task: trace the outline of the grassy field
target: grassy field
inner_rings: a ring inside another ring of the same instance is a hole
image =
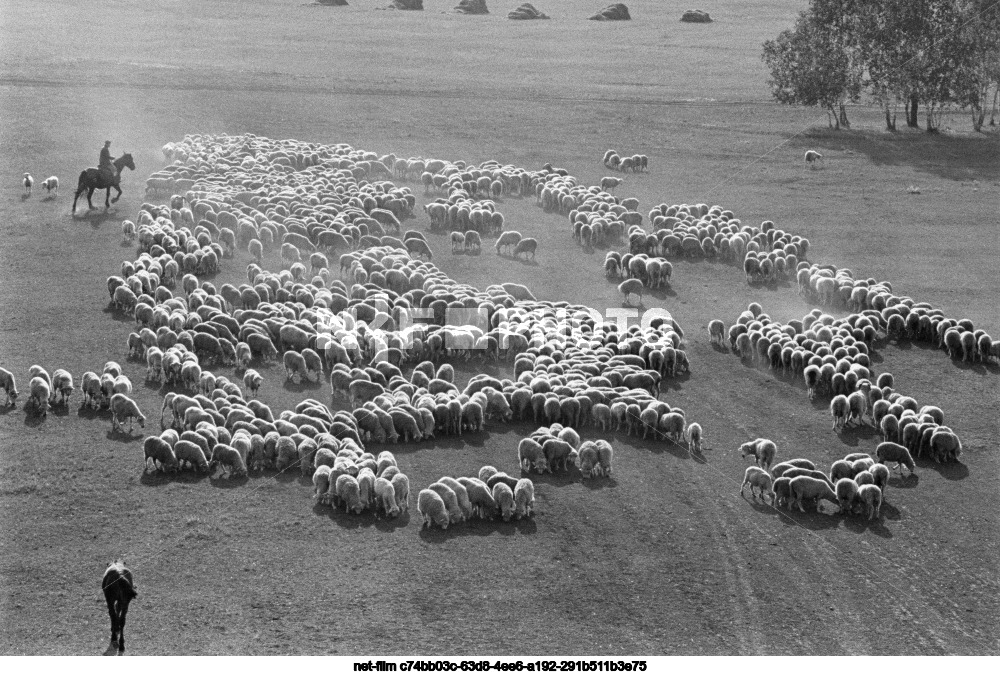
[[[882,347],[874,368],[895,374],[897,389],[943,409],[966,449],[960,465],[919,464],[915,479],[892,478],[881,520],[869,523],[824,513],[781,513],[738,497],[744,466],[737,446],[759,435],[775,439],[781,457],[805,456],[824,466],[849,451],[871,451],[880,439],[870,428],[833,434],[825,402],[810,403],[803,388],[711,347],[705,327],[715,317],[729,324],[753,300],[784,322],[812,309],[789,286],[750,287],[734,265],[676,261],[671,292],[646,301],[670,310],[684,329],[693,372],[660,394],[707,430],[706,462],[697,462],[678,446],[617,435],[614,479],[583,484],[577,473],[538,480],[535,519],[420,531],[418,514],[390,522],[314,508],[310,486],[296,476],[257,475],[238,487],[215,476],[168,480],[142,472],[141,436],[111,434],[109,418],[69,408],[40,420],[18,407],[0,412],[0,654],[97,654],[107,646],[108,619],[99,585],[107,561],[122,555],[135,572],[139,594],[128,619],[130,654],[994,654],[1000,651],[1000,530],[997,507],[1000,367],[951,363],[943,352],[907,343]],[[1000,275],[1000,141],[996,132],[973,135],[966,115],[947,117],[939,134],[881,132],[878,110],[852,108],[853,131],[828,131],[823,113],[770,104],[759,45],[792,22],[805,0],[702,5],[717,21],[708,25],[678,23],[686,2],[630,2],[631,23],[586,22],[606,2],[567,0],[534,3],[551,21],[511,22],[503,17],[519,2],[489,0],[489,17],[444,14],[457,0],[425,0],[425,13],[375,11],[378,0],[333,9],[284,1],[120,1],[19,3],[0,1],[0,364],[16,374],[24,401],[32,363],[80,374],[117,359],[137,385],[145,368],[125,358],[131,320],[109,310],[105,279],[136,253],[121,243],[120,220],[136,215],[146,176],[164,164],[159,147],[188,133],[244,133],[350,145],[382,153],[510,163],[534,169],[549,161],[592,185],[608,173],[599,160],[608,147],[649,155],[650,172],[628,176],[617,194],[640,198],[642,212],[661,202],[721,204],[749,224],[768,219],[811,240],[810,259],[891,281],[894,289],[1000,336],[995,286]],[[427,234],[438,266],[455,279],[479,286],[508,281],[526,283],[539,298],[618,308],[622,297],[602,273],[603,250],[588,254],[573,242],[565,218],[541,211],[531,199],[502,202],[508,227],[540,240],[537,266],[493,256],[451,256],[446,235]],[[516,444],[535,425],[493,426],[483,435],[392,448],[416,491],[444,474],[470,474],[485,464],[516,470]],[[81,168],[94,165],[104,138],[137,158],[117,206],[71,216],[72,187]],[[328,400],[330,387],[283,386],[281,367],[266,368],[262,397],[277,413],[306,396]],[[63,181],[58,197],[20,197],[22,172]],[[138,384],[136,400],[146,413],[160,409],[164,389]],[[248,255],[224,262],[215,284],[242,279]],[[811,172],[801,160],[806,147],[823,152],[826,165]],[[472,363],[459,376],[495,368]],[[429,224],[421,209],[411,229]]]

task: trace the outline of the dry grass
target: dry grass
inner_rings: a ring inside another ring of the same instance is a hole
[[[888,345],[875,368],[894,372],[898,389],[942,407],[968,450],[959,466],[920,465],[916,479],[892,479],[882,520],[870,524],[820,513],[782,515],[736,496],[744,464],[735,450],[744,439],[765,435],[778,441],[780,457],[807,456],[824,466],[847,451],[873,449],[877,439],[867,429],[834,436],[824,404],[810,405],[803,389],[710,347],[705,327],[712,317],[730,322],[752,300],[783,321],[810,309],[788,287],[750,288],[734,266],[679,262],[671,292],[648,300],[673,312],[687,333],[693,373],[662,394],[706,429],[704,462],[673,445],[616,437],[615,479],[587,484],[560,477],[539,480],[535,520],[420,532],[416,513],[393,523],[316,509],[299,476],[254,476],[244,484],[213,477],[167,480],[141,472],[141,438],[111,434],[109,419],[70,409],[37,420],[19,408],[0,412],[0,649],[5,653],[94,654],[105,648],[108,624],[98,581],[107,561],[122,554],[135,571],[140,595],[129,615],[130,649],[137,653],[514,653],[795,653],[996,653],[998,611],[997,368],[953,366],[940,351]],[[377,1],[330,9],[285,2],[94,2],[81,14],[74,3],[52,1],[40,7],[4,2],[0,27],[4,197],[0,205],[0,364],[16,373],[23,391],[33,362],[79,374],[114,358],[141,384],[144,368],[124,358],[130,321],[108,310],[104,279],[135,251],[120,245],[119,223],[139,208],[143,178],[160,165],[159,146],[191,132],[230,132],[350,144],[382,152],[481,161],[490,158],[534,168],[549,160],[590,183],[607,174],[599,159],[608,147],[650,155],[650,174],[627,177],[618,194],[639,197],[643,210],[663,201],[721,203],[748,223],[769,219],[812,240],[811,258],[891,281],[896,289],[999,334],[995,297],[1000,260],[997,232],[997,135],[880,133],[876,111],[854,110],[855,132],[827,132],[823,115],[768,104],[758,45],[792,20],[801,2],[717,3],[710,26],[680,24],[681,3],[629,3],[634,19],[626,25],[585,21],[595,3],[576,0],[541,6],[552,21],[508,22],[499,4],[487,18],[444,15],[432,0],[423,14],[370,11]],[[600,268],[603,251],[587,254],[573,244],[565,220],[514,198],[501,204],[508,226],[540,240],[537,266],[497,258],[487,244],[479,257],[451,256],[445,235],[428,236],[442,270],[480,287],[508,280],[526,283],[541,297],[611,308],[621,299]],[[532,425],[492,427],[487,435],[393,448],[416,491],[441,475],[470,473],[487,463],[514,470],[516,442]],[[70,218],[71,189],[79,169],[92,164],[105,136],[138,161],[118,208]],[[261,395],[277,411],[307,395],[325,400],[330,388],[281,387],[280,368],[270,367]],[[20,173],[61,176],[60,196],[18,199]],[[138,385],[137,399],[146,413],[159,409],[163,391]],[[226,262],[215,284],[242,278],[246,254]],[[824,153],[824,167],[811,172],[800,159],[808,146]],[[965,117],[945,123],[967,130]]]

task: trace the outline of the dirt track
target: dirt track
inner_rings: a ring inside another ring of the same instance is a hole
[[[241,486],[214,477],[167,480],[141,473],[141,438],[111,434],[109,419],[78,412],[79,392],[67,412],[39,420],[18,409],[0,411],[0,649],[2,653],[93,654],[105,649],[108,622],[98,581],[108,560],[122,554],[135,571],[140,595],[128,617],[129,652],[143,654],[373,653],[378,654],[995,654],[1000,646],[997,420],[999,366],[952,364],[943,352],[914,345],[886,346],[874,368],[894,373],[899,390],[942,408],[967,449],[959,465],[918,464],[917,478],[892,478],[882,520],[869,523],[822,513],[780,513],[737,496],[745,462],[736,449],[748,437],[776,439],[781,457],[805,456],[824,466],[847,452],[872,450],[879,439],[870,428],[834,435],[825,402],[809,403],[802,385],[777,378],[709,345],[705,325],[715,317],[730,323],[753,300],[783,322],[810,310],[791,287],[750,288],[733,265],[676,262],[672,289],[647,301],[670,310],[685,330],[693,374],[666,387],[663,397],[706,428],[705,463],[674,445],[615,436],[615,476],[605,483],[581,484],[574,476],[538,479],[536,519],[420,532],[418,514],[390,523],[313,508],[307,484],[295,477],[256,476]],[[3,8],[0,155],[0,364],[15,373],[23,393],[31,363],[81,373],[117,359],[137,384],[145,368],[124,358],[131,321],[109,311],[105,281],[135,250],[121,245],[120,222],[141,204],[144,178],[162,164],[161,145],[191,132],[230,132],[348,144],[380,152],[481,161],[490,158],[532,168],[551,161],[591,184],[607,173],[599,158],[609,146],[649,154],[651,173],[627,177],[618,194],[639,197],[643,212],[659,202],[718,202],[749,224],[766,219],[811,239],[810,257],[893,282],[893,288],[1000,335],[995,296],[1000,260],[996,213],[1000,164],[997,137],[883,137],[875,114],[855,110],[857,132],[793,134],[818,122],[812,113],[770,106],[759,69],[759,44],[800,8],[793,2],[773,2],[739,27],[739,40],[708,39],[672,18],[676,8],[633,9],[634,26],[578,25],[566,17],[589,3],[573,1],[527,34],[497,17],[394,16],[355,2],[342,22],[320,24],[321,9],[266,2],[237,16],[226,2],[204,11],[234,31],[212,41],[203,25],[179,18],[202,6],[140,10],[109,1],[67,28],[68,3]],[[565,218],[542,212],[530,199],[502,203],[508,226],[540,240],[537,266],[494,256],[450,256],[446,235],[428,235],[438,265],[455,279],[483,286],[504,281],[524,282],[540,297],[616,308],[622,299],[601,271],[602,250],[587,254],[571,240]],[[486,463],[514,470],[516,441],[536,425],[493,427],[480,437],[392,448],[416,490],[444,474],[470,474]],[[70,218],[71,188],[80,169],[93,164],[105,136],[137,158],[117,207]],[[276,412],[309,395],[326,401],[330,388],[281,387],[280,366],[267,368],[263,397]],[[128,39],[129,58],[98,56],[66,38],[91,35],[115,18],[102,40]],[[18,198],[21,172],[61,177],[59,197]],[[215,285],[245,277],[246,253],[225,262]],[[139,385],[137,400],[146,413],[159,409],[162,390]],[[821,149],[825,168],[809,172],[800,161],[805,147]],[[610,46],[626,39],[656,46],[622,55]]]

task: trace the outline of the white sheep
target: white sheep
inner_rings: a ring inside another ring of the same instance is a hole
[[[863,391],[855,391],[847,396],[848,410],[847,418],[845,424],[855,420],[860,425],[867,411],[868,399]]]
[[[98,408],[103,398],[103,393],[101,388],[100,377],[95,373],[91,371],[86,371],[81,378],[81,387],[84,397],[83,405],[90,407]]]
[[[868,520],[880,517],[880,509],[882,502],[882,492],[879,487],[873,484],[861,485],[858,491],[858,501],[866,506],[866,515]]]
[[[390,481],[382,477],[377,477],[374,482],[374,492],[376,504],[381,507],[388,517],[394,517],[398,515],[400,511],[395,499],[395,491]]]
[[[22,184],[25,194],[30,196],[32,192],[32,188],[34,183],[34,179],[29,173],[25,172],[23,175]]]
[[[54,190],[58,190],[59,185],[59,181],[58,177],[54,176],[50,176],[41,183],[41,186],[46,189],[47,192],[50,193]]]
[[[47,415],[47,411],[49,406],[50,392],[49,382],[41,377],[36,376],[31,379],[29,383],[29,393],[30,391],[29,403],[39,412],[44,416]]]
[[[428,527],[432,524],[436,524],[443,529],[447,529],[450,521],[448,513],[443,499],[436,492],[429,489],[425,489],[418,492],[417,506],[417,510],[423,517],[423,522],[422,527]]]
[[[446,484],[439,481],[430,485],[427,489],[434,491],[440,496],[445,504],[450,520],[453,524],[462,522],[466,519],[465,512],[460,505],[457,494]]]
[[[498,256],[501,254],[501,249],[507,248],[509,253],[511,248],[516,246],[521,241],[522,237],[520,232],[514,230],[510,230],[503,233],[496,239],[495,248]]]
[[[770,439],[759,438],[753,441],[745,443],[740,447],[741,455],[744,458],[749,455],[754,456],[758,466],[767,469],[771,466],[776,455],[776,444]]]
[[[244,374],[243,381],[250,398],[255,398],[263,381],[263,377],[255,370],[249,368]]]
[[[230,476],[247,476],[247,468],[244,459],[237,449],[227,444],[217,443],[213,449],[210,467],[213,468],[218,465],[222,466],[224,470],[228,470]]]
[[[477,253],[481,251],[481,238],[479,232],[472,230],[465,231],[464,240],[464,247],[465,251],[475,250]]]
[[[745,486],[750,485],[751,489],[751,495],[756,498],[755,488],[759,491],[761,500],[768,495],[772,504],[774,503],[775,497],[772,487],[772,478],[770,474],[762,468],[755,466],[750,466],[746,468],[743,484],[741,484],[740,494],[742,495]]]
[[[19,394],[16,388],[16,381],[12,373],[4,368],[0,368],[0,387],[6,395],[7,399],[6,405],[16,406],[16,400]]]
[[[852,478],[844,477],[837,480],[835,487],[835,491],[840,507],[840,513],[846,513],[851,511],[858,498],[859,486]]]
[[[808,476],[798,476],[791,479],[790,484],[790,493],[792,498],[791,507],[798,505],[801,511],[806,512],[802,502],[807,499],[825,499],[839,506],[839,502],[836,494],[829,482]]]
[[[149,460],[153,459],[153,469],[157,468],[157,463],[159,463],[159,471],[169,469],[176,471],[178,465],[178,461],[173,449],[169,443],[161,438],[156,436],[150,436],[145,439],[144,444],[144,472],[149,468]]]
[[[714,343],[717,339],[720,345],[722,346],[726,331],[724,323],[720,320],[716,319],[710,321],[708,325],[708,330],[710,337],[710,342]]]
[[[32,365],[29,369],[29,378],[39,377],[44,380],[47,384],[51,385],[51,377],[45,369],[38,365]]]
[[[642,302],[642,298],[644,287],[642,280],[634,278],[624,280],[618,287],[619,292],[623,294],[625,303],[627,306],[630,295],[639,295],[639,306]]]
[[[813,168],[815,168],[815,163],[823,161],[823,156],[818,152],[814,150],[807,150],[804,155],[805,161]]]
[[[110,407],[112,414],[112,429],[122,431],[124,422],[127,418],[130,423],[129,433],[133,431],[134,420],[138,420],[141,428],[144,428],[145,422],[145,417],[140,411],[136,403],[126,395],[122,393],[115,393],[110,400]]]
[[[532,515],[534,498],[534,486],[531,480],[526,478],[521,478],[517,483],[513,492],[515,508],[514,513],[515,518],[518,519]]]
[[[847,397],[843,395],[836,395],[831,401],[830,408],[830,412],[833,418],[833,424],[832,428],[836,430],[846,424],[849,412],[849,406]]]
[[[612,446],[606,440],[600,439],[595,442],[598,453],[598,463],[593,470],[597,475],[610,476],[612,472],[613,452]]]
[[[74,390],[74,385],[72,375],[67,371],[62,369],[58,369],[53,372],[51,388],[52,402],[55,403],[55,396],[57,392],[60,396],[59,403],[64,405],[68,403],[68,399]]]
[[[492,493],[494,500],[499,508],[504,521],[509,521],[515,510],[515,503],[513,491],[506,483],[498,482],[493,485]]]
[[[906,466],[912,475],[914,472],[915,464],[909,451],[906,447],[893,442],[882,442],[876,448],[876,457],[879,463],[885,465],[889,462],[896,462],[896,467],[901,469],[901,466]]]
[[[703,436],[703,432],[699,423],[691,423],[685,431],[685,437],[687,441],[690,453],[701,453],[701,447]]]

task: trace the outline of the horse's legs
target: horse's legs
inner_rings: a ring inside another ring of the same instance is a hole
[[[110,208],[110,192],[111,188],[109,186],[106,190],[106,208]]]
[[[91,199],[93,194],[96,188],[90,187],[88,189],[87,197],[89,208],[90,209],[94,209]]]
[[[116,600],[109,593],[106,597],[111,623],[111,642],[116,644],[118,632],[118,613],[116,612],[115,605]]]
[[[112,186],[116,189],[117,193],[116,197],[111,200],[112,203],[116,203],[120,198],[122,194],[122,190],[121,190],[120,186],[116,185]],[[108,193],[110,194],[110,189],[109,187]]]
[[[120,602],[119,633],[118,653],[122,655],[125,651],[124,628],[129,601],[127,599]]]

